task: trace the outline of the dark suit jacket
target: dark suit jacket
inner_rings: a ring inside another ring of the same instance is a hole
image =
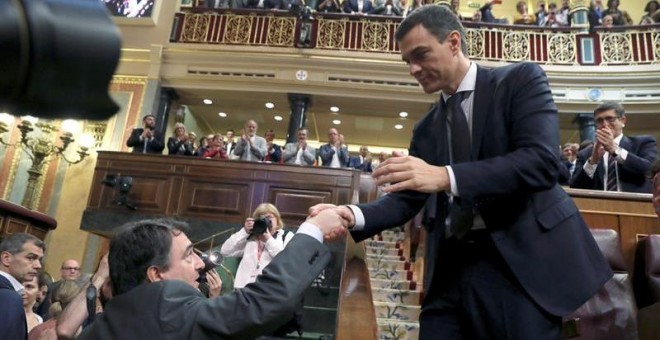
[[[629,152],[624,163],[619,163],[618,170],[619,181],[622,191],[626,192],[647,193],[652,193],[652,186],[651,181],[647,176],[650,172],[651,164],[657,157],[657,145],[654,136],[626,136],[624,135],[618,145]],[[604,186],[604,182],[605,166],[602,160],[599,163],[592,179],[584,172],[583,167],[585,163],[592,154],[593,147],[589,147],[578,153],[575,172],[571,180],[571,187],[576,188],[598,190],[603,190]]]
[[[478,68],[473,108],[471,161],[452,165],[461,199],[466,204],[472,204],[481,215],[496,247],[513,274],[534,302],[553,315],[567,315],[589,299],[613,275],[573,201],[557,183],[560,168],[559,151],[558,115],[546,76],[537,64],[521,63],[493,69]],[[372,203],[359,205],[365,217],[366,225],[362,231],[351,231],[355,240],[360,241],[389,227],[401,225],[414,217],[426,203],[429,195],[413,191],[389,193]],[[448,211],[447,194],[437,193],[437,206],[426,206],[437,215],[433,220],[428,217],[425,224],[428,228],[425,285],[429,290],[440,289],[436,282],[443,273],[434,274],[434,268],[441,271],[453,257],[443,246],[445,242],[445,222]],[[448,165],[447,138],[445,124],[434,125],[435,108],[415,125],[409,153],[434,165]]]
[[[177,137],[169,137],[167,141],[168,153],[170,155],[194,155],[194,150],[192,144],[180,141]]]
[[[345,13],[351,13],[353,12],[358,13],[358,1],[356,0],[345,0],[343,4],[343,9]],[[362,13],[370,13],[373,9],[373,5],[371,0],[364,0],[363,6]]]
[[[364,163],[360,161],[360,156],[352,156],[349,158],[348,167],[349,167],[360,170],[364,172],[373,172],[372,166],[372,162],[364,162]]]
[[[329,167],[335,152],[330,144],[324,144],[319,149],[319,154],[322,162],[322,166]],[[338,156],[340,167],[348,167],[349,154],[348,150],[343,147],[338,149],[339,153]]]
[[[4,277],[0,275],[0,339],[9,339],[16,340],[27,339],[27,326],[25,314],[23,307],[23,301],[21,297],[14,289],[10,282]]]
[[[213,299],[207,299],[198,290],[184,282],[174,280],[143,284],[121,295],[113,297],[106,306],[106,311],[77,339],[196,339],[253,339],[258,336],[270,333],[290,319],[294,311],[298,307],[306,289],[330,261],[331,255],[328,249],[318,241],[307,235],[296,235],[282,252],[266,267],[255,283]]]
[[[266,156],[264,158],[265,161],[269,161],[275,163],[280,163],[282,160],[282,147],[276,144],[272,144],[273,150],[274,150],[272,154],[270,154],[270,150],[267,150]],[[270,159],[266,159],[269,157],[270,155]]]
[[[126,143],[127,146],[133,148],[132,151],[134,153],[143,153],[144,143],[147,143],[146,153],[155,154],[161,154],[165,146],[159,132],[153,129],[154,137],[152,141],[140,141],[140,136],[144,130],[143,128],[135,128],[132,132],[129,138]]]

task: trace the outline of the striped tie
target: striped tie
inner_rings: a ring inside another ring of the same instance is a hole
[[[608,158],[607,181],[606,190],[609,191],[618,191],[617,179],[616,172],[616,166],[617,162],[614,156],[613,158],[611,154]]]

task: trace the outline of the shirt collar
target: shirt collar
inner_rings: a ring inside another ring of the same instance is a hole
[[[475,62],[471,62],[468,70],[460,84],[456,92],[455,93],[468,91],[472,92],[475,90],[476,86],[477,70],[477,66]],[[443,100],[447,100],[452,96],[443,92],[442,95]]]
[[[3,271],[0,271],[0,275],[8,279],[15,291],[17,292],[23,289],[24,288],[22,284],[11,275],[10,274]]]
[[[615,138],[614,139],[615,144],[618,146],[619,146],[621,141],[623,137],[623,133],[620,134],[620,135]]]

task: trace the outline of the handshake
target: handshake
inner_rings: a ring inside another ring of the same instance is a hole
[[[346,206],[338,206],[331,204],[318,204],[309,208],[309,216],[306,222],[313,224],[320,229],[324,236],[324,239],[328,241],[336,240],[345,236],[348,229],[352,228],[355,224],[355,218],[351,209]]]

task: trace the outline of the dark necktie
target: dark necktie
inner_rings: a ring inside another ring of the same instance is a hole
[[[446,115],[449,125],[451,136],[451,164],[466,162],[470,160],[471,138],[466,116],[461,106],[464,96],[468,92],[459,92],[452,96],[446,103]],[[472,227],[474,216],[472,207],[463,203],[460,197],[454,197],[450,209],[450,219],[449,234],[459,239],[465,236]]]
[[[607,181],[606,190],[609,191],[618,191],[616,171],[616,159],[611,154],[608,158]]]

